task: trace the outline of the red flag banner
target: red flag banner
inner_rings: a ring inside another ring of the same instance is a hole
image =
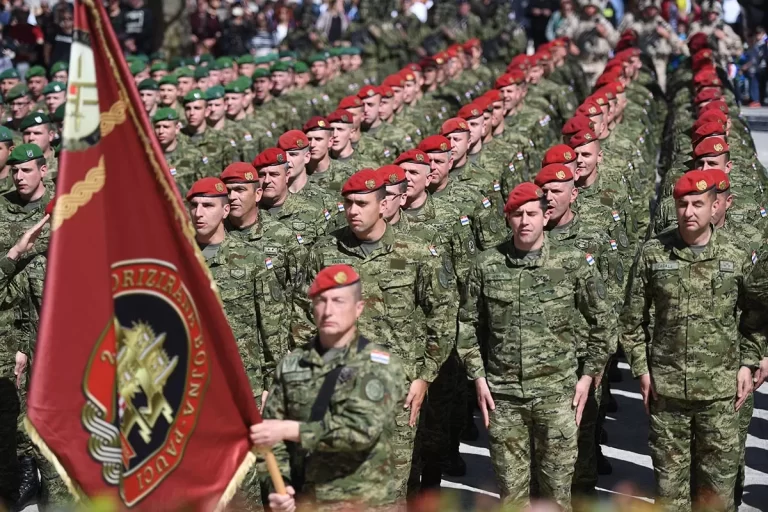
[[[26,425],[32,437],[61,474],[71,491],[81,499],[107,495],[135,509],[163,510],[187,507],[204,511],[225,505],[254,460],[247,429],[260,418],[237,348],[208,269],[194,239],[194,232],[139,100],[139,96],[101,2],[85,0],[75,2],[75,22],[63,138],[41,322],[33,367]]]

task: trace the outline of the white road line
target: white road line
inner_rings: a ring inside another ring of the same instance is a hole
[[[654,499],[646,497],[631,495],[626,494],[611,490],[599,487],[596,487],[596,490],[607,493],[624,496],[632,497],[632,498],[644,501],[648,503],[655,503]]]
[[[651,456],[639,454],[629,451],[611,447],[606,445],[601,445],[603,455],[610,458],[632,463],[652,470]]]
[[[460,490],[464,490],[479,494],[490,496],[498,499],[501,498],[499,494],[488,491],[463,484],[449,481],[445,480],[441,480],[441,487],[442,487]]]
[[[614,395],[622,396],[633,399],[642,400],[642,395],[639,393],[631,392],[618,389],[611,389],[611,393]]]
[[[756,448],[766,450],[768,450],[768,440],[764,440],[750,434],[747,434],[746,447],[751,448]]]
[[[619,362],[617,365],[618,368],[624,370],[630,370],[630,367],[628,363],[623,362]]]
[[[768,420],[768,410],[760,409],[754,409],[753,412],[753,418],[759,418],[764,420]]]
[[[477,447],[463,443],[460,443],[459,453],[463,453],[468,454],[478,455],[486,457],[490,457],[490,453],[488,448]]]
[[[763,383],[763,385],[755,391],[755,392],[768,395],[768,383]]]

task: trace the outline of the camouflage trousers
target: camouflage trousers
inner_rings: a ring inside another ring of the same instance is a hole
[[[395,479],[393,487],[398,501],[404,500],[409,495],[409,480],[411,480],[410,488],[413,492],[414,484],[411,477],[411,469],[414,452],[418,450],[415,446],[417,429],[419,422],[417,417],[416,427],[409,426],[410,413],[410,409],[404,409],[397,413],[395,419],[395,429],[392,440],[392,445],[395,461]]]
[[[754,393],[751,393],[741,408],[738,412],[739,444],[739,465],[735,490],[736,502],[740,502],[744,487],[746,466],[745,462],[746,444],[748,431],[754,410]]]
[[[19,415],[19,401],[15,384],[11,378],[1,377],[0,383],[0,509],[9,509],[14,504],[18,497],[19,483],[19,471],[17,453],[17,419]]]
[[[533,465],[536,469],[535,479],[538,484],[539,496],[555,501],[565,510],[571,510],[571,486],[577,454],[578,431],[571,406],[571,393],[564,394],[541,398],[525,399],[510,397],[494,396],[495,410],[490,412],[489,439],[491,459],[504,506],[524,506],[529,500],[531,477],[532,441],[536,459]]]
[[[602,389],[606,384],[604,378],[600,388],[596,391],[591,387],[578,430],[578,453],[573,475],[572,490],[573,494],[593,492],[598,482],[597,455],[599,412],[602,401]]]
[[[649,441],[659,499],[666,510],[677,512],[691,510],[691,495],[698,502],[715,505],[718,510],[734,511],[734,492],[739,460],[739,416],[734,410],[734,399],[707,401],[691,401],[659,396],[658,400],[651,400],[650,411],[651,415]]]

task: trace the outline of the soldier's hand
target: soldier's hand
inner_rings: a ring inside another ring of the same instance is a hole
[[[575,410],[575,417],[576,425],[579,426],[582,418],[584,408],[587,402],[590,388],[592,385],[592,377],[588,375],[584,375],[579,380],[576,386],[572,405]]]
[[[645,374],[639,377],[640,382],[641,392],[643,399],[644,406],[647,414],[649,414],[649,399],[652,394],[654,400],[658,399],[658,397],[653,386],[650,374]]]
[[[410,409],[409,426],[413,427],[416,425],[419,412],[423,403],[428,386],[427,382],[421,379],[417,379],[412,382],[405,402],[404,409]]]
[[[482,413],[485,427],[488,428],[489,424],[489,410],[494,411],[495,409],[495,404],[488,386],[486,378],[479,378],[475,380],[478,405]]]
[[[759,389],[762,384],[768,379],[768,357],[764,357],[760,362],[758,370],[755,374],[754,385],[754,390]]]
[[[293,512],[296,510],[295,497],[295,489],[291,486],[287,486],[286,489],[287,494],[270,493],[268,497],[270,507],[273,511],[286,512]]]
[[[36,241],[41,233],[44,226],[52,216],[48,215],[44,215],[37,223],[26,231],[20,238],[13,247],[10,248],[6,256],[11,260],[15,260],[32,250]]]
[[[725,32],[721,29],[718,29],[714,31],[714,34],[717,39],[722,40],[726,38],[726,36]]]
[[[283,420],[273,420],[267,419],[258,424],[250,426],[250,440],[256,447],[264,449],[269,448],[282,441],[292,441],[297,442],[299,439],[299,423],[295,421]]]
[[[14,374],[16,377],[16,383],[17,389],[21,389],[21,381],[27,366],[28,361],[28,357],[26,354],[17,351],[15,358],[15,363]]]
[[[752,371],[746,367],[741,367],[737,376],[737,399],[735,405],[735,410],[738,411],[744,403],[753,390]]]
[[[260,413],[264,413],[263,412],[267,398],[268,398],[269,392],[266,390],[262,392],[261,398],[261,402]]]
[[[657,26],[656,29],[657,34],[661,37],[667,40],[670,36],[670,32],[663,27],[661,26]]]
[[[606,28],[602,23],[598,23],[595,28],[598,33],[601,37],[605,37],[607,32]]]

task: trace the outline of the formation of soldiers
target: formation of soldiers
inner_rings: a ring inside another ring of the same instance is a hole
[[[343,46],[299,58],[298,53],[191,60],[131,57],[128,64],[173,179],[187,204],[199,246],[210,267],[264,421],[250,430],[253,444],[274,449],[290,494],[276,495],[261,463],[247,475],[237,502],[246,509],[293,510],[298,502],[314,509],[351,501],[369,508],[396,509],[420,491],[438,489],[442,475],[460,476],[467,471],[457,449],[476,400],[489,433],[491,459],[504,505],[523,505],[533,496],[552,500],[568,511],[596,495],[601,425],[609,397],[606,369],[622,349],[640,383],[650,419],[650,442],[659,499],[672,511],[691,509],[692,501],[734,511],[743,485],[746,433],[752,413],[752,390],[768,376],[767,330],[766,175],[722,67],[732,49],[715,2],[706,5],[703,25],[684,45],[669,37],[654,2],[641,3],[635,20],[618,32],[599,13],[599,3],[584,1],[578,19],[566,20],[562,37],[540,47],[533,55],[514,54],[515,38],[491,59],[479,38],[467,38],[384,75],[395,59],[367,62],[358,46]],[[50,211],[67,79],[66,64],[49,70],[31,68],[24,84],[13,69],[0,74],[0,87],[9,121],[0,130],[0,435],[0,498],[9,504],[28,502],[38,494],[37,470],[42,474],[43,502],[67,502],[65,486],[17,425],[21,415],[41,306]],[[673,52],[688,57],[667,75],[666,61]]]

